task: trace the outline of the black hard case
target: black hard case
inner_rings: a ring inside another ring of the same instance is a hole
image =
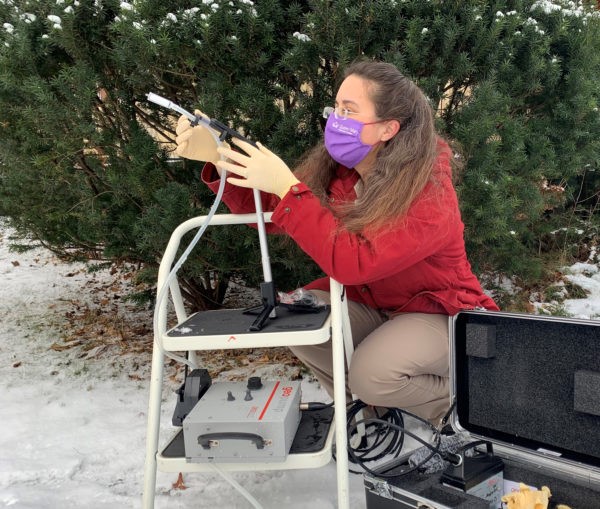
[[[467,433],[474,440],[490,440],[493,444],[495,454],[504,460],[504,478],[537,487],[548,486],[552,493],[549,508],[565,503],[573,509],[600,509],[600,321],[499,312],[470,311],[460,313],[450,319],[452,397],[456,404],[451,423],[456,431]],[[490,503],[441,484],[441,473],[428,475],[416,472],[408,475],[388,478],[364,475],[367,509],[433,508],[438,509],[489,509]],[[390,475],[405,469],[406,465],[394,463],[380,468],[379,473]]]

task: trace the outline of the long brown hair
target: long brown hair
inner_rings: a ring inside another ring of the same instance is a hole
[[[381,119],[396,119],[401,123],[400,131],[380,148],[376,156],[375,166],[366,178],[363,190],[355,202],[336,207],[335,212],[341,220],[344,228],[351,232],[380,231],[406,214],[411,204],[432,178],[433,168],[437,153],[437,136],[435,131],[433,111],[425,95],[413,82],[401,74],[396,67],[388,63],[369,61],[359,61],[352,64],[346,69],[344,77],[355,75],[368,81],[369,98],[374,102],[377,117]],[[338,165],[329,155],[322,143],[309,152],[296,169],[296,173],[326,205],[326,191]]]

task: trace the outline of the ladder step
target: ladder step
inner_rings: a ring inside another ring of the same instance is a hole
[[[219,463],[220,468],[231,471],[306,468],[315,468],[326,464],[330,461],[334,433],[333,418],[334,412],[333,408],[326,408],[321,410],[303,411],[300,424],[287,458],[284,462],[252,463]],[[188,462],[185,457],[183,430],[179,430],[171,440],[157,456],[159,470],[173,472],[182,471],[211,471],[210,464]]]
[[[231,309],[213,310],[198,312],[192,315],[185,321],[168,331],[167,336],[171,338],[193,336],[234,335],[248,334],[253,335],[297,331],[308,331],[321,329],[329,317],[330,309],[326,307],[316,312],[307,313],[297,312],[292,312],[282,306],[276,309],[277,316],[268,320],[261,331],[250,331],[249,328],[257,317],[253,314],[245,313],[243,309]]]
[[[245,313],[243,309],[228,309],[197,312],[162,335],[164,349],[170,351],[264,347],[316,344],[326,342],[330,336],[330,308],[327,306],[313,313],[293,312],[283,307],[276,308],[277,317],[268,319],[263,329],[259,331],[250,331],[249,328],[255,320],[255,315]]]

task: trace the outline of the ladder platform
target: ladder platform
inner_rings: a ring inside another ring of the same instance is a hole
[[[255,314],[249,313],[242,309],[228,309],[204,311],[195,313],[186,320],[166,332],[163,336],[163,347],[169,351],[221,349],[317,344],[327,341],[330,337],[330,307],[326,306],[316,312],[294,312],[280,305],[276,310],[277,317],[268,319],[261,331],[249,331],[250,327],[256,318]]]
[[[297,432],[286,460],[282,462],[230,463],[218,463],[219,468],[227,471],[272,470],[315,468],[326,465],[332,457],[332,448],[334,432],[333,419],[334,411],[331,407],[320,410],[303,411]],[[186,459],[184,445],[183,430],[179,430],[163,449],[157,455],[157,463],[160,470],[168,472],[201,472],[212,471],[211,463],[206,462],[202,463],[191,462]]]

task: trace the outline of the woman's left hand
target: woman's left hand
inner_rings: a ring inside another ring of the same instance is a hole
[[[217,152],[228,160],[220,160],[215,163],[217,167],[240,176],[244,178],[227,178],[227,182],[240,187],[253,188],[269,193],[276,194],[282,199],[292,186],[300,182],[283,161],[260,143],[255,147],[248,143],[235,138],[231,141],[246,153],[246,154],[223,147],[218,147]]]

